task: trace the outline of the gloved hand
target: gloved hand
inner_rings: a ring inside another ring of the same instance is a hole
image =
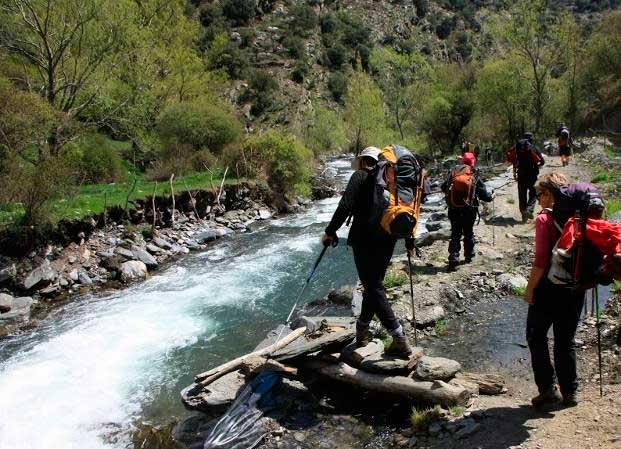
[[[413,256],[415,247],[413,238],[406,238],[405,241],[406,252],[409,258]]]
[[[337,235],[336,234],[332,236],[329,235],[324,233],[323,237],[322,235],[321,241],[322,245],[326,246],[331,245],[329,246],[336,247],[338,244],[339,240]]]

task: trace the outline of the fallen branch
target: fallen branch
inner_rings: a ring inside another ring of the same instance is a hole
[[[186,182],[184,178],[183,180],[182,178],[184,186],[190,198],[190,202],[191,204],[197,219],[201,222],[202,222],[202,220],[197,210],[196,205],[196,201],[192,193],[188,187]]]
[[[195,376],[196,383],[199,383],[204,386],[209,384],[224,375],[240,368],[243,363],[250,358],[258,356],[268,355],[296,340],[299,337],[304,334],[307,328],[303,327],[295,330],[290,333],[277,342],[267,347],[249,354],[244,355],[217,367]]]
[[[455,405],[466,405],[470,397],[470,393],[465,388],[451,385],[439,380],[433,381],[417,381],[409,377],[384,375],[368,373],[350,366],[342,362],[333,364],[318,360],[309,360],[304,366],[315,370],[321,374],[332,379],[358,386],[372,391],[395,394],[422,401],[449,407]]]
[[[221,182],[220,187],[218,194],[216,198],[217,205],[220,206],[220,199],[223,189],[225,181],[225,180],[228,170],[228,165],[225,169]]]

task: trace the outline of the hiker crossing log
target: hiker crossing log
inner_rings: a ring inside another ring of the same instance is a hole
[[[303,327],[293,331],[272,345],[249,354],[244,355],[217,367],[195,376],[195,381],[203,386],[207,385],[226,374],[239,369],[245,361],[253,357],[266,355],[270,354],[287,345],[305,333],[306,329],[307,328]]]
[[[399,395],[422,401],[443,405],[447,407],[457,405],[466,405],[471,395],[465,388],[448,384],[442,381],[417,381],[409,377],[384,375],[368,373],[350,366],[342,362],[333,364],[318,360],[310,360],[304,363],[305,367],[315,370],[322,375],[340,381],[364,388],[368,390]]]

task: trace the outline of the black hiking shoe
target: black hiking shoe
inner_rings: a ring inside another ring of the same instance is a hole
[[[555,385],[549,388],[538,395],[532,398],[531,403],[535,408],[544,410],[547,409],[552,408],[561,404],[562,398]]]
[[[574,407],[578,405],[577,392],[572,393],[565,395],[563,395],[562,404],[563,406],[568,408],[570,407]]]
[[[474,257],[474,255],[467,255],[465,258],[465,262],[466,264],[471,263]]]
[[[371,338],[369,328],[369,326],[361,326],[358,324],[356,324],[356,345],[358,348],[366,346],[370,342]]]
[[[448,262],[447,269],[448,272],[452,272],[456,271],[457,267],[459,263],[458,261],[449,260]]]
[[[403,336],[404,337],[393,337],[393,340],[389,347],[384,351],[384,355],[394,357],[400,358],[409,359],[412,353],[412,349],[408,341],[407,337]]]

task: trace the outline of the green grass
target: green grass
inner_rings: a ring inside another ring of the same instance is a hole
[[[465,411],[465,408],[460,406],[451,406],[450,408],[449,406],[449,411],[451,414],[452,415],[457,417],[462,416]]]
[[[442,335],[446,333],[447,329],[447,324],[445,320],[441,319],[435,322],[434,329],[437,335]]]
[[[606,172],[599,172],[591,179],[591,183],[595,184],[609,182],[610,180],[610,173]]]
[[[507,203],[510,204],[515,204],[515,200],[513,198],[509,198],[508,200],[507,198]]]
[[[414,431],[419,432],[426,431],[429,426],[432,422],[440,417],[441,408],[438,404],[434,408],[430,408],[420,409],[413,407],[410,417],[410,422]]]
[[[400,271],[390,269],[387,273],[384,280],[384,287],[387,288],[398,287],[404,285],[408,282],[408,275]]]
[[[617,280],[614,280],[613,283],[611,290],[616,294],[617,294],[621,293],[621,281]]]
[[[136,186],[129,201],[150,198],[153,192],[155,182],[146,180],[142,174],[130,174],[127,181],[122,183],[86,185],[79,186],[75,195],[65,198],[53,200],[50,205],[50,209],[52,221],[56,222],[63,218],[70,219],[77,219],[103,212],[105,200],[108,208],[114,205],[124,207],[127,196],[136,178]],[[175,194],[189,190],[212,189],[211,174],[207,172],[201,172],[174,179],[173,184]],[[0,209],[0,225],[10,224],[18,220],[24,214],[21,205],[8,205]],[[157,182],[156,196],[165,196],[171,194],[168,181]],[[217,190],[221,179],[221,173],[214,173],[213,184]],[[228,176],[224,184],[235,184],[242,181]]]
[[[524,295],[526,291],[526,287],[514,287],[516,286],[512,287],[512,293],[516,296],[520,297],[524,296]]]
[[[621,211],[621,199],[613,199],[606,201],[606,212],[608,216],[610,216],[620,211]]]
[[[614,159],[619,156],[621,156],[621,152],[620,154],[614,147],[611,147],[607,146],[606,148],[605,146],[605,151],[609,159]]]

